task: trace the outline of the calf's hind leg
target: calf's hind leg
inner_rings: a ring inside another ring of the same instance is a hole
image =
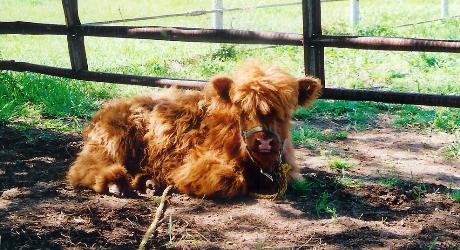
[[[185,164],[173,170],[168,179],[180,192],[196,196],[200,196],[224,198],[228,198],[244,194],[246,193],[247,187],[242,171],[236,171],[236,162],[228,162],[214,155],[210,152],[206,152],[198,156],[197,155],[189,157],[185,160]]]
[[[125,167],[122,165],[111,160],[101,152],[101,149],[96,146],[90,145],[85,145],[83,151],[79,154],[77,159],[71,167],[67,175],[68,182],[75,188],[80,187],[84,187],[92,189],[98,193],[111,193],[117,195],[124,195],[129,189],[129,176]]]

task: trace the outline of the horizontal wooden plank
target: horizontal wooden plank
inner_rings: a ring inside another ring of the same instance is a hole
[[[358,49],[377,50],[406,51],[444,52],[460,53],[460,41],[456,40],[438,40],[428,39],[406,38],[380,37],[347,36],[342,36],[323,35],[315,37],[311,42],[311,45],[316,46],[348,48]]]
[[[460,108],[460,96],[450,95],[429,94],[415,93],[404,92],[384,91],[354,89],[326,88],[324,88],[321,98],[324,99],[358,101],[370,101],[387,103],[398,104],[412,104],[416,105],[439,106]]]
[[[0,61],[0,70],[24,71],[33,72],[55,76],[81,80],[115,83],[155,87],[176,86],[180,88],[193,88],[198,89],[204,87],[207,81],[156,77],[118,74],[97,72],[84,70],[75,72],[70,69],[46,66],[22,62],[8,61]],[[374,101],[388,103],[413,104],[419,105],[440,106],[460,108],[460,96],[447,95],[427,94],[400,92],[383,91],[324,88],[321,98],[326,99],[358,101]]]
[[[15,22],[0,22],[0,34],[16,34],[39,35],[68,35],[71,33],[66,26],[67,25],[51,24],[38,23],[26,22],[17,21]]]
[[[64,35],[75,34],[86,36],[111,37],[118,38],[129,38],[194,42],[230,43],[245,44],[260,44],[283,45],[303,46],[303,35],[291,33],[273,32],[266,32],[226,29],[221,30],[172,27],[150,26],[100,26],[86,25],[78,26],[73,29],[67,30],[65,25],[31,23],[27,22],[0,22],[0,34]],[[312,38],[307,44],[313,46],[332,47],[379,50],[408,51],[449,52],[460,53],[460,41],[456,40],[446,40],[403,38],[379,37],[345,36],[319,35]]]
[[[83,70],[76,72],[71,69],[47,66],[28,63],[24,62],[6,61],[0,61],[0,70],[9,70],[23,72],[25,71],[39,73],[54,76],[80,80],[92,81],[99,82],[116,83],[133,85],[155,87],[176,86],[180,88],[202,88],[207,81],[168,78],[145,76],[131,75],[97,72],[93,71]]]
[[[258,44],[287,45],[302,46],[302,34],[274,32],[265,32],[225,29],[203,29],[172,27],[150,26],[103,26],[83,25],[68,29],[65,25],[48,24],[44,24],[25,22],[0,22],[0,34],[20,34],[43,35],[74,35],[103,37],[126,38],[179,41],[190,42],[234,43],[239,44]]]
[[[290,33],[272,32],[265,32],[238,30],[226,29],[203,29],[172,27],[160,27],[112,26],[90,26],[82,25],[81,32],[86,36],[110,37],[148,39],[177,41],[196,42],[229,43],[244,44],[260,44],[283,45],[289,45],[302,46],[302,35]]]

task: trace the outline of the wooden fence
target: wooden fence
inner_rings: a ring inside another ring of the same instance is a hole
[[[324,85],[324,47],[333,47],[378,50],[405,51],[423,51],[460,53],[460,41],[446,40],[351,36],[341,36],[323,35],[321,31],[321,7],[320,0],[303,0],[302,4],[303,16],[303,34],[222,29],[200,29],[175,27],[143,26],[108,26],[82,25],[79,21],[77,0],[62,0],[66,21],[66,25],[19,22],[0,22],[0,34],[60,35],[67,35],[70,58],[72,69],[53,67],[8,60],[0,60],[0,70],[27,71],[61,77],[83,80],[149,86],[158,86],[173,85],[186,88],[199,88],[205,85],[206,81],[128,75],[96,72],[88,70],[84,41],[84,36],[128,38],[194,42],[230,43],[239,44],[261,44],[303,46],[304,50],[305,73],[321,78]],[[380,102],[455,107],[460,107],[460,96],[398,92],[328,88],[325,87],[321,98],[360,101],[376,101]]]

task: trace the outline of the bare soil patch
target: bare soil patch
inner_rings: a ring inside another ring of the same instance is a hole
[[[314,183],[306,193],[291,192],[283,199],[275,201],[244,198],[229,200],[208,200],[173,194],[164,220],[155,239],[149,242],[149,248],[201,249],[205,248],[240,249],[308,249],[314,247],[321,249],[416,249],[432,247],[436,249],[460,249],[460,204],[452,201],[447,194],[450,188],[460,188],[460,163],[442,156],[443,149],[454,139],[450,135],[436,132],[423,132],[386,126],[365,131],[351,133],[348,140],[323,144],[317,149],[298,148],[297,155],[306,179]],[[137,248],[156,208],[158,199],[154,197],[142,197],[124,198],[95,194],[89,191],[74,192],[64,181],[65,173],[79,148],[81,137],[77,134],[59,134],[39,129],[18,130],[8,126],[0,126],[0,249],[63,249],[132,249]],[[325,166],[332,157],[346,158],[355,165],[345,173],[337,173]],[[386,186],[380,182],[387,177],[401,180],[398,185]],[[329,210],[321,210],[320,205],[325,196]]]

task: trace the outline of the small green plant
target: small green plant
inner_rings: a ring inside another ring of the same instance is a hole
[[[414,58],[408,62],[415,67],[419,68],[422,72],[428,72],[433,69],[431,68],[440,67],[441,63],[441,61],[439,57],[430,53],[420,53],[418,58]]]
[[[327,212],[330,213],[333,219],[337,219],[337,212],[335,207],[327,207]]]
[[[396,32],[389,27],[384,26],[380,25],[372,25],[374,26],[362,27],[357,30],[357,34],[359,35],[366,36],[388,36],[386,37],[396,36],[397,34]]]
[[[353,166],[353,164],[343,159],[338,158],[334,158],[329,162],[327,166],[332,170],[340,171],[341,172],[351,169]]]
[[[460,189],[452,189],[454,190],[450,190],[449,195],[450,198],[455,202],[460,202]]]
[[[357,188],[361,186],[362,185],[362,181],[353,179],[349,177],[343,176],[336,179],[337,184],[338,184],[344,187],[351,188]]]
[[[255,245],[256,250],[260,250],[264,249],[265,243],[266,242],[261,241],[257,241],[256,243],[256,247]]]
[[[391,71],[390,74],[389,78],[391,79],[400,78],[404,78],[407,74],[402,73],[398,71]]]
[[[231,60],[235,60],[237,59],[238,51],[235,46],[236,45],[222,45],[212,54],[211,58],[217,60],[224,62],[225,61]]]
[[[378,181],[381,184],[388,187],[392,187],[400,185],[402,182],[402,180],[398,177],[390,177],[386,178],[383,178]]]
[[[299,197],[304,196],[310,192],[311,191],[314,184],[313,182],[306,179],[304,180],[294,180],[289,183],[289,193],[290,193]]]
[[[333,218],[337,218],[336,208],[335,208],[330,200],[331,196],[330,195],[327,191],[324,191],[321,196],[319,200],[317,202],[315,206],[315,209],[318,217],[319,217],[324,213],[329,213],[331,214]]]
[[[438,241],[438,237],[435,237],[431,242],[429,246],[428,245],[428,250],[432,250],[436,245]]]
[[[420,184],[413,187],[410,191],[410,192],[415,198],[416,203],[420,205],[423,201],[423,198],[424,196],[427,192],[428,191],[426,186],[424,184]]]
[[[460,159],[460,137],[457,137],[455,141],[449,145],[444,153],[444,155],[448,158],[456,159]]]
[[[432,67],[436,67],[440,65],[440,59],[437,57],[433,55],[431,55],[427,53],[421,53],[421,57],[424,62],[425,62],[427,66]]]
[[[450,109],[446,108],[437,108],[436,111],[436,115],[434,119],[434,127],[440,129],[444,131],[451,132],[459,128],[460,122],[460,113],[456,112],[452,112]]]

